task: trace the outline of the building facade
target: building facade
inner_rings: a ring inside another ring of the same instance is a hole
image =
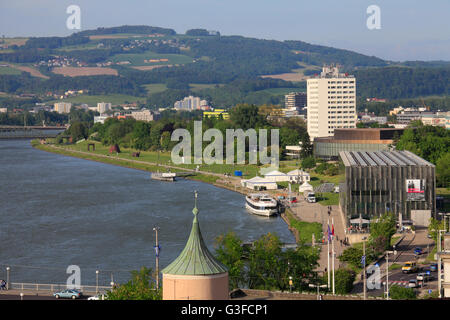
[[[320,158],[328,160],[338,160],[340,151],[379,151],[388,150],[394,142],[394,138],[399,138],[403,133],[405,129],[385,128],[356,128],[352,129],[335,129],[333,137],[315,138],[313,145],[314,156]]]
[[[205,117],[212,118],[218,118],[221,116],[224,120],[229,119],[230,116],[228,112],[224,109],[214,109],[214,111],[207,111],[203,112],[203,118],[207,118]]]
[[[311,140],[317,137],[323,137],[332,136],[336,128],[355,128],[357,119],[356,108],[356,81],[355,77],[347,74],[339,73],[339,68],[325,66],[319,76],[307,80],[307,129]]]
[[[292,92],[290,93],[285,95],[285,108],[295,108],[298,110],[302,110],[307,104],[307,94],[303,92]]]
[[[351,220],[361,218],[369,221],[373,221],[385,213],[390,212],[395,214],[400,225],[406,221],[422,226],[427,226],[431,217],[435,217],[436,210],[435,189],[435,166],[414,154],[408,151],[355,152],[341,151],[340,156],[345,167],[345,180],[340,185],[340,207],[346,218],[347,227],[351,227]]]

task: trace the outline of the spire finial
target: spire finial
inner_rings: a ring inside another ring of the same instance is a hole
[[[198,214],[197,203],[198,193],[196,189],[194,192],[194,205],[193,214],[196,216]]]

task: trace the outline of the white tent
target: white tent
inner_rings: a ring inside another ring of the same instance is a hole
[[[276,182],[257,176],[247,180],[241,180],[241,185],[250,189],[255,190],[265,190],[263,189],[270,190],[276,190],[278,187]]]
[[[274,171],[269,172],[264,175],[267,180],[275,182],[280,182],[289,181],[289,176],[286,174],[277,170],[272,170]]]
[[[305,181],[302,185],[299,186],[299,193],[302,193],[306,191],[310,191],[313,192],[313,186],[309,184],[309,183]]]
[[[304,171],[297,169],[287,173],[288,177],[289,177],[289,181],[297,183],[302,182],[310,181],[310,174]]]

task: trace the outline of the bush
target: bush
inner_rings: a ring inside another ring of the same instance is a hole
[[[396,300],[407,300],[416,299],[416,295],[415,291],[411,288],[407,288],[396,285],[392,285],[389,289],[390,298]]]

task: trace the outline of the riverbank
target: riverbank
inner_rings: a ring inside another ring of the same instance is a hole
[[[133,159],[129,159],[125,153],[121,153],[121,157],[110,155],[106,153],[96,145],[97,151],[87,151],[75,150],[70,147],[54,145],[55,144],[42,144],[36,140],[32,140],[32,146],[37,149],[48,152],[109,164],[150,172],[161,172],[169,170],[172,172],[184,172],[189,171],[196,174],[185,178],[186,179],[200,181],[209,184],[245,195],[251,192],[250,190],[241,186],[240,182],[240,178],[229,176],[222,174],[193,169],[171,165]],[[309,231],[305,231],[309,227],[304,225],[309,223],[301,221],[295,219],[291,213],[285,213],[281,216],[294,236],[297,242],[302,241],[306,239],[310,239]],[[278,189],[275,193],[269,192],[274,196],[281,192]],[[301,227],[298,224],[303,223]]]

